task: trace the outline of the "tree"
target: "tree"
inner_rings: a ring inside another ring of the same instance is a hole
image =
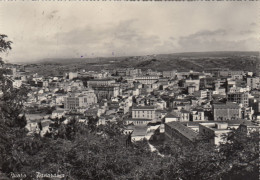
[[[13,49],[11,47],[12,41],[8,41],[4,38],[6,38],[9,36],[2,34],[0,34],[0,53],[4,52],[8,52],[6,51]]]
[[[8,71],[0,71],[0,83],[3,94],[0,98],[0,163],[2,171],[7,173],[12,172],[28,172],[27,180],[36,175],[36,172],[57,174],[56,173],[66,174],[67,179],[163,179],[167,180],[178,179],[188,180],[219,179],[254,179],[258,176],[259,148],[259,132],[251,133],[247,135],[237,131],[227,135],[227,142],[222,144],[218,147],[210,145],[204,137],[190,144],[184,144],[180,141],[170,141],[159,148],[159,152],[164,154],[163,158],[156,152],[151,152],[147,141],[133,142],[130,147],[125,145],[127,135],[124,135],[124,125],[121,120],[114,122],[110,122],[105,125],[97,126],[97,118],[90,118],[88,124],[78,122],[76,119],[72,119],[66,124],[57,118],[50,126],[51,130],[43,137],[36,133],[29,136],[26,129],[26,120],[25,116],[20,116],[23,111],[23,103],[26,98],[26,88],[16,89],[12,87],[11,80],[3,74]],[[0,52],[5,52],[11,49],[11,42],[4,40],[8,36],[0,35]],[[39,127],[41,130],[41,123]]]
[[[27,132],[25,128],[26,122],[25,116],[20,117],[19,115],[23,112],[23,103],[26,98],[26,92],[27,94],[26,88],[22,86],[19,90],[12,87],[12,80],[5,75],[9,71],[5,69],[1,69],[0,74],[0,92],[2,92],[0,99],[0,153],[1,151],[0,160],[0,164],[3,170],[13,170],[17,169],[19,165],[18,161],[21,161],[16,158],[17,151],[16,147],[16,143],[26,136]],[[4,53],[11,49],[11,41],[6,40],[7,36],[0,34],[0,53]],[[0,59],[1,66],[5,63],[1,60]]]
[[[220,146],[219,153],[223,155],[225,159],[222,163],[227,167],[229,167],[223,176],[223,179],[258,179],[259,177],[259,144],[260,140],[259,131],[260,130],[248,133],[250,134],[246,134],[238,130],[235,131],[227,135],[225,138],[227,138],[227,143],[222,143]]]
[[[12,41],[10,41],[6,40],[7,36],[8,35],[0,34],[0,53],[7,52],[12,49],[11,47]],[[0,57],[0,65],[2,66],[4,63],[3,59]]]

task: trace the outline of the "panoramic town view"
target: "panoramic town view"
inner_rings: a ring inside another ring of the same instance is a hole
[[[53,4],[32,4],[26,2],[14,4],[12,9],[8,3],[2,4],[6,11],[4,26],[0,33],[0,180],[17,179],[27,180],[37,179],[96,180],[100,179],[169,180],[259,180],[260,70],[257,23],[252,17],[257,16],[257,4],[228,2],[215,7],[216,4],[201,3],[194,12],[201,12],[193,20],[189,18],[193,5],[167,4],[149,4],[137,6],[133,4],[106,4],[98,9],[96,3],[84,5],[76,3],[73,10],[69,11],[70,6]],[[146,22],[149,18],[146,12],[150,12],[154,18],[145,25],[139,21]],[[176,30],[169,31],[172,20]],[[227,11],[231,12],[229,18],[224,19]],[[134,9],[134,13],[127,10],[128,7]],[[25,9],[24,13],[19,12],[21,7]],[[183,23],[189,24],[189,28],[185,28]],[[89,20],[85,18],[94,14]],[[194,21],[200,19],[205,23]],[[210,11],[211,15],[204,17]],[[184,19],[178,19],[182,14]],[[176,14],[171,12],[176,9]],[[158,12],[154,14],[150,10]],[[176,20],[171,19],[176,16]]]

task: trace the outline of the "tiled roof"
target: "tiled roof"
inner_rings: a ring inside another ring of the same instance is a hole
[[[89,79],[91,80],[87,80],[90,81],[114,81],[114,79]]]
[[[137,107],[133,107],[132,110],[153,110],[156,108],[152,106],[135,106]]]
[[[199,126],[200,123],[225,123],[225,122],[229,124],[230,125],[235,125],[244,124],[251,125],[252,123],[252,122],[247,120],[240,119],[238,120],[219,121],[194,121],[184,122],[180,122],[184,125],[191,126]]]
[[[183,110],[179,111],[182,113],[191,113],[189,111],[181,109]]]
[[[133,132],[132,137],[139,136],[145,136],[147,131],[148,126],[147,128],[147,126],[134,126],[133,130],[134,128]]]
[[[168,114],[164,117],[167,118],[179,118],[179,117],[173,114]]]
[[[126,121],[153,121],[150,119],[126,119]]]
[[[63,110],[55,110],[51,113],[63,113],[65,111]]]
[[[213,107],[216,109],[220,109],[235,108],[239,108],[239,105],[235,103],[227,103],[225,104],[213,104]]]
[[[191,111],[203,112],[205,111],[202,109],[194,108],[196,109],[194,109]]]
[[[193,139],[197,138],[198,134],[191,129],[183,125],[182,123],[178,122],[168,122],[170,123],[165,123],[169,126],[173,129],[174,129],[184,136],[190,140],[195,140]]]

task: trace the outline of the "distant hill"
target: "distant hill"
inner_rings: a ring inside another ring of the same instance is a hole
[[[232,70],[237,70],[256,71],[256,63],[259,57],[259,52],[247,52],[234,51],[230,52],[228,51],[226,52],[192,52],[182,53],[164,54],[141,56],[112,57],[88,58],[71,58],[63,59],[65,58],[53,59],[44,59],[34,63],[42,67],[34,69],[40,74],[59,73],[70,71],[75,71],[80,69],[91,70],[113,69],[118,68],[124,68],[131,67],[144,69],[151,69],[160,71],[167,70],[171,70],[176,69],[180,71],[187,71],[191,69],[198,71],[202,71],[206,68],[228,68]]]

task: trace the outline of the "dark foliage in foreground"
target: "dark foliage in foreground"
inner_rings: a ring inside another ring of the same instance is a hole
[[[64,124],[62,120],[55,120],[51,127],[51,131],[42,138],[38,133],[28,137],[26,128],[26,120],[24,116],[19,116],[23,111],[23,102],[26,97],[26,89],[13,89],[7,77],[3,75],[4,70],[0,75],[0,82],[3,94],[0,100],[0,161],[1,171],[10,176],[10,172],[19,173],[26,173],[28,180],[35,176],[36,172],[57,174],[65,174],[66,179],[107,179],[170,179],[196,180],[211,179],[258,179],[259,149],[259,133],[257,132],[246,135],[241,132],[237,131],[229,135],[227,143],[221,145],[217,148],[210,145],[202,139],[194,144],[183,144],[178,141],[172,141],[161,146],[159,150],[162,156],[156,152],[151,152],[147,141],[136,142],[126,147],[126,143],[127,136],[123,134],[124,125],[119,121],[116,123],[109,123],[104,126],[96,126],[96,119],[91,119],[89,124],[84,124],[72,119],[68,124]],[[7,45],[3,47],[1,43],[1,48],[11,49]]]

